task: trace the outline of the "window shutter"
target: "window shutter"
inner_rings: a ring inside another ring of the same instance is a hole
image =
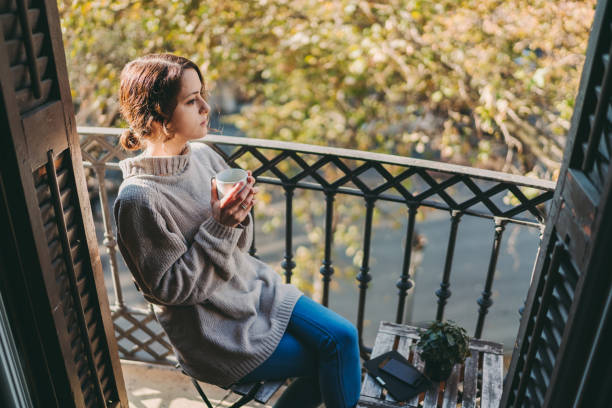
[[[2,145],[11,149],[6,153],[12,159],[3,164],[3,177],[10,191],[22,190],[22,197],[7,197],[6,204],[21,202],[27,211],[7,210],[14,224],[26,230],[27,239],[17,240],[17,233],[13,235],[18,257],[36,257],[36,270],[24,267],[24,296],[33,296],[38,285],[44,289],[45,299],[31,299],[43,351],[47,356],[51,381],[57,406],[67,406],[61,395],[71,395],[71,405],[82,407],[128,406],[117,350],[86,185],[65,62],[57,6],[53,0],[0,0],[0,20],[2,31],[0,42],[0,83],[8,132]],[[53,353],[61,353],[61,359],[54,358]],[[52,341],[44,340],[52,335]],[[13,173],[15,178],[6,178]]]
[[[601,309],[611,295],[612,278],[608,253],[612,247],[612,174],[609,169],[612,146],[612,65],[610,58],[612,43],[612,1],[600,0],[597,6],[565,154],[564,161],[528,295],[510,368],[505,384],[501,407],[541,407],[586,406],[582,389],[589,384],[589,354],[598,341],[598,323],[606,319]]]

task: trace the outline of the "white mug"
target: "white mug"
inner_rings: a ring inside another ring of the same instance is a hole
[[[229,168],[218,173],[213,177],[216,179],[216,183],[218,194],[218,198],[220,199],[232,189],[236,183],[243,181],[244,183],[240,191],[246,186],[247,178],[248,175],[246,171],[238,168]]]

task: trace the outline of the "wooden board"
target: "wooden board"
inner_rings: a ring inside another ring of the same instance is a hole
[[[503,370],[503,359],[501,355],[489,354],[485,354],[483,358],[483,380],[481,406],[483,408],[495,408],[499,407],[503,385],[503,380],[502,376]]]
[[[370,357],[373,358],[386,352],[392,349],[395,338],[394,335],[384,331],[380,331],[376,338],[374,346]],[[374,398],[380,398],[383,390],[381,386],[368,374],[365,374],[364,382],[362,386],[361,395]]]

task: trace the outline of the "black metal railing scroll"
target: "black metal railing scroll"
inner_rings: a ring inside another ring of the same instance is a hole
[[[495,228],[493,244],[489,264],[489,266],[485,282],[485,287],[482,293],[482,297],[478,299],[479,309],[476,330],[474,336],[477,338],[481,338],[485,317],[489,309],[493,303],[491,299],[493,279],[495,274],[495,270],[501,244],[502,235],[505,229],[505,225],[507,221],[499,218],[495,218]]]
[[[330,287],[334,274],[332,254],[334,205],[338,195],[361,197],[364,203],[365,220],[363,236],[361,267],[356,277],[359,294],[356,325],[359,332],[362,354],[366,357],[370,350],[362,341],[369,281],[376,278],[378,272],[370,269],[370,254],[374,213],[378,202],[402,203],[407,209],[407,224],[402,266],[398,268],[396,322],[402,323],[405,318],[406,298],[415,287],[410,275],[418,213],[428,208],[447,211],[450,215],[450,232],[440,287],[436,292],[438,304],[436,319],[443,320],[445,306],[451,295],[452,264],[455,245],[460,234],[459,221],[466,216],[491,219],[493,241],[488,269],[483,277],[484,286],[480,299],[475,299],[476,325],[475,337],[481,337],[487,314],[493,303],[491,299],[498,255],[504,228],[509,223],[541,229],[545,223],[546,204],[552,197],[555,183],[532,178],[432,161],[344,149],[259,139],[210,135],[201,141],[213,145],[232,167],[238,167],[247,160],[257,182],[283,188],[285,204],[285,242],[284,257],[281,264],[287,282],[291,282],[293,271],[296,266],[293,254],[293,204],[298,190],[321,191],[325,198],[325,248],[320,270],[322,286],[322,304],[329,305]],[[102,168],[117,168],[116,160],[125,156],[114,144],[107,141],[108,135],[119,136],[121,129],[97,128],[80,128],[85,166],[96,169],[95,175]],[[110,262],[118,301],[114,307],[114,318],[125,317],[134,310],[123,305],[116,262]],[[116,256],[115,242],[108,220],[108,211],[104,210],[105,216],[105,243],[111,257]],[[133,335],[128,339],[136,345],[131,349],[126,349],[125,358],[134,358],[135,350],[146,351],[143,346],[151,349],[151,339],[139,345]],[[93,146],[113,151],[105,155],[96,155],[90,152]],[[153,360],[168,359],[168,353],[158,353]],[[326,174],[330,169],[338,177],[334,180],[328,180]],[[101,194],[102,206],[109,208],[108,198]],[[117,338],[131,334],[123,327]],[[254,240],[250,250],[251,255],[257,256]],[[136,319],[132,317],[128,321],[137,329]],[[166,341],[155,338],[164,348]]]
[[[258,258],[257,254],[256,243],[256,237],[253,233],[252,242],[249,250],[249,254],[254,257]],[[253,231],[255,231],[255,221],[256,223],[254,209],[253,207],[251,210],[252,221],[253,223]]]
[[[286,205],[285,222],[285,254],[284,259],[281,265],[284,270],[286,280],[287,284],[291,282],[292,272],[296,265],[293,259],[292,245],[293,229],[293,204],[294,186],[285,186]]]
[[[333,192],[326,192],[326,207],[325,230],[325,240],[324,259],[320,272],[323,277],[323,287],[322,304],[327,307],[329,304],[329,285],[331,281],[331,277],[334,273],[334,269],[332,265],[331,254],[333,234],[332,226],[333,222],[333,205],[335,196]]]
[[[414,237],[414,231],[416,219],[416,216],[418,209],[417,205],[409,205],[408,212],[409,215],[407,227],[406,239],[401,276],[396,285],[399,290],[398,295],[398,304],[395,323],[401,324],[404,319],[404,310],[408,291],[414,286],[410,278],[410,269],[412,252]]]
[[[451,210],[451,226],[449,240],[447,249],[442,281],[439,289],[435,292],[438,297],[438,307],[436,315],[436,320],[441,321],[443,318],[444,310],[447,300],[451,296],[450,285],[450,276],[452,263],[458,230],[458,226],[461,219],[462,213],[457,210]]]
[[[359,338],[360,350],[367,352],[372,351],[364,346],[362,337],[365,315],[365,304],[368,285],[372,278],[372,277],[369,273],[370,252],[371,244],[372,220],[373,216],[375,201],[372,197],[366,197],[366,212],[364,233],[363,256],[359,274],[357,275],[357,279],[359,282],[359,296],[357,322],[357,327],[359,334]]]

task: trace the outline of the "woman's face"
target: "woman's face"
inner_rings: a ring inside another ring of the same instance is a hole
[[[202,84],[197,73],[194,69],[188,69],[184,71],[181,81],[181,89],[177,98],[177,104],[170,120],[166,126],[168,131],[172,133],[177,142],[181,141],[186,142],[190,140],[202,138],[206,135],[208,124],[208,115],[210,111],[210,107],[202,96]]]

